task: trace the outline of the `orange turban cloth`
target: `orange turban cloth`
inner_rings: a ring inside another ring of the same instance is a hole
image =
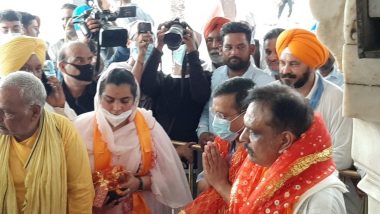
[[[329,56],[329,52],[327,48],[317,39],[316,35],[309,31],[302,29],[290,29],[282,32],[277,39],[276,46],[276,50],[279,57],[281,55],[285,48],[289,48],[290,51],[293,55],[311,68],[314,69],[318,68],[324,64],[327,60]]]
[[[230,22],[230,20],[226,18],[222,17],[213,17],[206,25],[204,28],[204,37],[207,39],[208,34],[213,31],[216,30],[220,30],[222,26],[226,23]]]
[[[22,36],[17,36],[0,45],[0,76],[3,77],[13,72],[17,71],[24,66],[24,65],[29,59],[32,54],[36,54],[37,57],[42,64],[45,60],[46,50],[46,46],[44,41],[40,39],[34,37]]]

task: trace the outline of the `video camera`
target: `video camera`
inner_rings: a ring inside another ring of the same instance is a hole
[[[117,11],[113,12],[106,10],[101,10],[98,6],[92,7],[87,5],[83,5],[75,9],[73,13],[73,21],[74,27],[79,26],[80,31],[88,38],[95,38],[99,43],[100,47],[108,47],[125,46],[127,42],[128,38],[128,32],[126,29],[113,25],[111,22],[115,21],[117,18],[136,17],[136,6],[120,7]],[[99,32],[95,33],[92,33],[87,26],[85,20],[89,17],[98,20],[101,26]]]
[[[178,49],[182,43],[183,37],[184,34],[185,36],[185,29],[190,26],[185,22],[182,22],[178,19],[180,18],[175,18],[175,19],[164,24],[165,28],[166,28],[169,30],[165,33],[164,38],[164,43],[167,44],[168,48],[173,51],[174,50]]]

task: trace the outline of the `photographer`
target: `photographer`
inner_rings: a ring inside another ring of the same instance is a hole
[[[141,75],[141,91],[152,98],[153,102],[152,111],[158,122],[161,124],[172,140],[188,142],[197,142],[196,129],[203,107],[210,95],[210,73],[203,70],[197,49],[197,43],[194,39],[194,34],[190,27],[185,23],[180,23],[175,21],[164,23],[159,26],[157,34],[157,44],[145,65],[142,74],[136,69],[134,71],[135,77]],[[158,69],[160,64],[163,53],[162,50],[165,44],[165,40],[170,43],[167,36],[174,24],[179,28],[179,33],[184,32],[176,36],[182,37],[181,42],[183,44],[172,51],[172,69],[171,74],[165,75],[162,70]],[[192,152],[188,145],[177,150],[180,156],[191,162],[193,157]],[[148,48],[148,43],[140,39],[139,46],[138,62],[143,62],[143,52]]]

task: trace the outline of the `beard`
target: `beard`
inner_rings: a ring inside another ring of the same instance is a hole
[[[249,57],[248,60],[243,60],[242,58],[236,57],[229,57],[231,58],[224,59],[224,62],[232,71],[237,70],[241,70],[246,68],[250,65],[250,61]]]
[[[223,56],[218,53],[214,54],[216,53],[210,53],[210,56],[211,62],[217,65],[219,65],[223,64]]]
[[[301,77],[293,83],[292,84],[291,80],[283,80],[282,78],[296,79],[298,77],[294,74],[290,73],[284,74],[280,74],[282,84],[283,83],[284,83],[289,86],[296,88],[300,88],[304,86],[309,79],[311,74],[311,72],[310,68],[306,68],[308,69],[303,73]]]

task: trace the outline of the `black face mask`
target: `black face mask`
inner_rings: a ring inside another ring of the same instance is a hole
[[[66,63],[73,66],[80,71],[80,74],[78,75],[73,75],[66,73],[67,74],[72,77],[78,80],[83,81],[93,81],[94,69],[93,65],[90,64],[80,65],[70,63]]]

